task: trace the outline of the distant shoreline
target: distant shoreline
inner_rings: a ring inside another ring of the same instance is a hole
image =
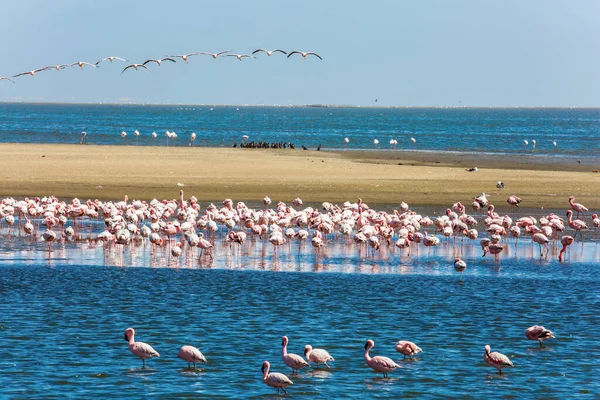
[[[600,106],[492,106],[415,106],[371,105],[315,104],[207,104],[171,103],[105,102],[40,102],[18,101],[0,101],[0,104],[9,105],[78,105],[101,106],[146,106],[150,107],[154,106],[159,107],[236,107],[259,108],[333,108],[338,109],[343,108],[392,109],[397,109],[438,110],[442,109],[447,110],[599,110]]]

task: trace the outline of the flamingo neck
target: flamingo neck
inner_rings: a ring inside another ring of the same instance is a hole
[[[368,362],[371,361],[371,358],[369,354],[370,347],[368,347],[365,351],[364,355],[364,359]]]
[[[282,346],[282,355],[284,358],[287,354],[287,344],[286,344]]]
[[[266,380],[268,375],[269,375],[270,367],[270,365],[267,365],[264,369],[263,376],[263,380]]]

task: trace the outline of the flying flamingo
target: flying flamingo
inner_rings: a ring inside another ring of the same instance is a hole
[[[497,369],[501,375],[502,373],[502,368],[511,367],[515,367],[508,357],[498,352],[494,352],[490,353],[490,346],[486,344],[485,348],[484,359],[487,364]]]
[[[306,345],[304,350],[304,354],[308,362],[313,362],[317,364],[316,367],[318,368],[320,363],[325,364],[327,368],[331,367],[326,363],[329,361],[335,361],[334,359],[326,350],[317,348],[313,349],[311,345]]]
[[[255,54],[259,52],[263,52],[267,54],[267,56],[271,56],[274,53],[279,52],[285,55],[287,54],[285,51],[278,49],[273,50],[269,51],[262,49],[258,49],[254,51],[253,50],[252,54]]]
[[[95,63],[96,66],[103,62],[107,60],[111,63],[115,60],[118,60],[123,62],[127,62],[128,60],[118,57],[114,56],[110,56],[102,59]]]
[[[192,56],[200,54],[201,53],[195,52],[197,53],[192,53],[181,55],[172,55],[168,57],[179,58],[180,58],[185,62],[187,63],[188,62],[188,58]]]
[[[154,350],[151,346],[143,342],[135,342],[134,339],[135,332],[133,328],[128,328],[125,332],[124,337],[128,342],[129,348],[132,353],[143,361],[143,369],[145,369],[145,359],[155,357],[160,357],[159,353]]]
[[[86,65],[91,67],[98,68],[97,65],[92,64],[87,62],[80,61],[78,62],[73,63],[67,66],[70,66],[68,67],[79,66],[82,70],[83,68],[83,66]]]
[[[186,345],[182,346],[178,353],[177,357],[182,359],[188,363],[188,369],[190,369],[190,363],[194,364],[194,368],[196,368],[196,362],[201,362],[206,363],[207,361],[204,355],[200,352],[201,351],[194,346]]]
[[[312,52],[306,52],[296,51],[292,51],[287,55],[287,59],[288,58],[294,54],[300,54],[305,60],[308,55],[313,55],[317,57],[322,60],[322,57],[317,54],[318,53]]]
[[[555,338],[553,332],[549,330],[542,326],[535,325],[527,329],[525,333],[527,339],[532,340],[538,340],[541,349],[543,346],[542,341],[548,339]]]
[[[142,65],[144,66],[149,63],[153,62],[157,64],[160,66],[162,62],[166,61],[170,61],[174,63],[176,63],[176,61],[171,58],[167,57],[159,59],[149,59],[145,61]]]
[[[569,226],[576,231],[575,238],[577,235],[577,233],[579,233],[582,241],[582,245],[583,245],[583,241],[582,230],[587,230],[588,228],[584,221],[578,219],[574,220],[573,221],[572,216],[573,212],[570,210],[567,211],[568,222]]]
[[[149,72],[151,72],[149,68],[142,64],[135,64],[135,63],[127,66],[122,70],[121,75],[126,70],[130,68],[134,68],[136,70],[139,68],[143,68],[147,70]]]
[[[577,212],[577,214],[576,218],[578,218],[580,213],[581,214],[582,214],[585,219],[584,211],[588,211],[588,208],[587,208],[583,205],[579,203],[574,203],[575,198],[574,196],[570,196],[569,198],[569,202],[572,209],[573,210]]]
[[[299,369],[303,367],[307,367],[310,365],[299,355],[291,353],[287,353],[288,337],[283,335],[282,340],[282,348],[281,353],[283,362],[288,366],[292,368],[292,373],[298,373]]]
[[[255,59],[256,57],[246,54],[239,54],[235,55],[233,54],[228,54],[225,56],[231,56],[235,57],[240,61],[242,61],[243,58],[253,58]]]
[[[566,235],[561,237],[561,241],[562,247],[559,254],[559,261],[562,262],[563,260],[563,254],[566,250],[568,246],[569,246],[574,242],[574,238],[571,236]]]
[[[399,365],[395,363],[392,359],[383,356],[379,356],[371,357],[369,354],[369,350],[374,347],[374,341],[369,339],[364,346],[365,350],[364,354],[364,358],[368,366],[374,369],[375,371],[383,373],[383,378],[388,378],[388,373],[400,367]]]
[[[264,361],[261,369],[263,373],[263,382],[268,386],[277,388],[277,393],[281,389],[286,395],[287,393],[285,387],[292,385],[293,383],[287,376],[281,373],[273,372],[270,373],[270,364],[268,361]]]
[[[43,67],[45,68],[41,68],[30,71],[22,72],[13,76],[13,78],[25,75],[29,75],[33,77],[36,73],[47,70],[49,68],[47,67]]]
[[[419,347],[414,343],[410,341],[398,341],[395,347],[396,351],[401,353],[404,357],[404,360],[408,355],[411,360],[412,356],[422,352],[422,349]]]
[[[230,52],[232,50],[226,50],[224,51],[222,51],[217,53],[201,52],[197,53],[199,54],[203,54],[211,56],[214,60],[222,54]]]

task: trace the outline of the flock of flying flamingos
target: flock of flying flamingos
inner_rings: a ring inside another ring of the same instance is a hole
[[[220,208],[211,203],[202,213],[198,200],[193,196],[186,200],[182,189],[177,200],[129,201],[127,196],[121,201],[79,200],[74,198],[69,204],[53,196],[19,200],[8,197],[0,200],[0,224],[5,223],[10,231],[17,224],[19,231],[37,241],[39,236],[32,220],[45,229],[41,238],[50,245],[57,240],[74,240],[78,220],[80,229],[84,229],[83,218],[99,221],[103,218],[105,230],[88,241],[103,242],[107,249],[124,248],[131,243],[149,240],[152,245],[170,249],[173,258],[181,256],[184,248],[198,248],[212,258],[212,250],[220,226],[226,230],[225,243],[242,245],[250,233],[258,240],[266,237],[274,247],[274,252],[288,240],[310,240],[316,251],[327,244],[329,238],[337,232],[347,238],[347,242],[368,245],[374,253],[383,245],[391,246],[392,239],[397,237],[395,247],[407,249],[420,243],[429,248],[437,246],[441,240],[433,234],[421,233],[420,229],[430,227],[445,237],[464,236],[474,240],[478,238],[477,217],[467,214],[465,205],[458,202],[434,219],[420,215],[403,202],[391,213],[372,209],[360,199],[354,203],[346,202],[340,205],[324,202],[321,210],[303,206],[302,200],[296,197],[290,205],[278,202],[276,209],[270,208],[272,201],[268,196],[263,199],[264,208],[251,209],[241,201],[234,206],[232,199],[224,199]],[[585,219],[586,207],[569,197],[570,209],[566,212],[568,226],[575,231],[574,236],[564,235],[558,239],[566,228],[562,218],[552,213],[539,218],[523,217],[513,221],[509,215],[499,216],[484,193],[473,198],[471,206],[474,211],[488,209],[483,223],[489,236],[480,241],[484,256],[489,253],[497,257],[504,249],[507,235],[518,239],[522,232],[540,245],[540,257],[548,257],[548,243],[558,240],[562,246],[559,256],[561,263],[566,249],[579,234],[583,245],[582,230],[589,229],[584,220],[572,218],[574,210]],[[327,363],[335,360],[326,350],[305,346],[304,357],[287,352],[288,336],[282,336],[282,361],[295,372],[312,362],[330,368]],[[375,343],[369,339],[364,346],[364,359],[367,365],[387,378],[399,365],[389,357],[369,355]],[[149,344],[135,341],[133,328],[128,328],[124,335],[133,354],[142,359],[144,369],[146,360],[160,355]],[[264,361],[262,365],[262,381],[268,386],[283,390],[294,383],[287,375],[270,371],[270,362]],[[490,345],[485,345],[484,361],[502,374],[502,369],[515,366],[508,357],[498,352],[491,352]],[[188,363],[206,362],[204,355],[194,346],[186,345],[181,348],[177,356]],[[537,325],[526,329],[525,336],[530,340],[544,341],[555,337],[552,331]],[[422,351],[414,342],[402,340],[395,345],[396,351],[411,358]],[[468,264],[456,257],[453,268],[460,273],[466,270]],[[522,200],[513,194],[506,201],[511,207],[518,207]],[[593,213],[592,221],[593,227],[600,228],[600,219]],[[62,238],[54,231],[58,226],[62,231]],[[74,222],[68,226],[69,217]]]
[[[231,50],[220,51],[216,53],[202,52],[195,52],[179,55],[172,55],[154,59],[149,59],[141,63],[133,63],[125,66],[121,73],[131,68],[135,69],[142,68],[150,72],[150,70],[147,65],[154,63],[160,66],[164,61],[175,63],[175,58],[181,58],[184,62],[188,63],[188,59],[193,56],[204,55],[210,56],[214,59],[221,57],[235,57],[240,61],[245,58],[257,58],[254,54],[264,53],[269,57],[276,53],[280,53],[284,55],[288,58],[297,53],[305,59],[310,55],[322,59],[320,55],[314,52],[306,52],[295,50],[288,53],[280,49],[268,50],[262,49],[258,49],[249,54],[229,54]],[[30,71],[26,71],[13,75],[12,78],[28,75],[33,77],[38,73],[44,71],[55,70],[59,71],[62,69],[73,67],[80,67],[82,70],[84,66],[94,68],[98,68],[100,64],[106,61],[113,63],[113,61],[128,62],[125,58],[110,56],[100,60],[95,63],[91,63],[83,61],[79,61],[74,63],[53,65],[35,69]],[[10,77],[0,77],[0,82],[4,80],[16,83]]]

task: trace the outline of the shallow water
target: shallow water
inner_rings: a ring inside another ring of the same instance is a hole
[[[307,243],[293,242],[274,251],[271,243],[252,240],[233,248],[217,239],[212,262],[207,254],[187,253],[175,260],[166,250],[141,244],[124,247],[81,242],[55,243],[50,253],[44,243],[16,237],[0,240],[0,372],[0,395],[22,398],[143,397],[189,398],[222,397],[275,397],[275,390],[261,383],[261,361],[270,360],[273,371],[288,373],[295,384],[287,389],[291,398],[361,397],[366,398],[430,397],[495,398],[599,396],[600,340],[595,332],[600,324],[599,241],[591,235],[583,247],[578,242],[570,247],[565,263],[559,263],[553,251],[547,260],[539,258],[538,246],[523,240],[515,246],[511,240],[497,267],[492,258],[482,258],[478,244],[454,245],[453,239],[431,250],[420,247],[419,253],[383,248],[377,255],[336,238],[318,253]],[[290,337],[289,351],[301,354],[305,343],[327,349],[336,359],[331,369],[304,369],[295,377],[280,358],[282,334]],[[371,354],[393,357],[402,366],[385,379],[367,367],[363,359],[363,345],[368,338],[376,342]],[[130,353],[122,334],[127,327],[136,328],[136,339],[151,344],[162,356],[148,361],[146,370],[141,370],[141,361]],[[516,366],[500,375],[482,361],[485,344],[509,356]],[[184,343],[199,347],[209,361],[195,371],[184,370],[187,365],[175,355]],[[525,328],[539,323],[554,331],[557,339],[546,341],[544,349],[524,337]],[[393,346],[400,339],[415,341],[423,350],[413,361],[403,361]],[[466,272],[460,278],[450,263],[459,254],[469,263]]]
[[[73,104],[0,104],[0,142],[35,143],[79,143],[82,130],[87,132],[86,143],[107,145],[188,146],[191,132],[196,132],[196,146],[230,146],[235,142],[240,143],[243,135],[247,135],[250,141],[283,142],[294,142],[298,149],[303,145],[313,149],[320,144],[326,149],[374,149],[374,139],[379,140],[378,149],[390,149],[389,141],[394,138],[399,143],[394,149],[425,151],[449,151],[506,154],[524,154],[561,157],[600,157],[600,109],[429,109],[282,107],[95,105]],[[177,132],[178,138],[167,142],[165,130]],[[537,141],[534,154],[531,149],[533,139]],[[121,131],[127,132],[127,138],[121,138]],[[154,131],[159,136],[155,139],[150,135]],[[135,129],[140,132],[139,138],[134,136]],[[411,143],[410,137],[416,138],[416,143]],[[349,138],[349,144],[344,144],[344,138]]]

